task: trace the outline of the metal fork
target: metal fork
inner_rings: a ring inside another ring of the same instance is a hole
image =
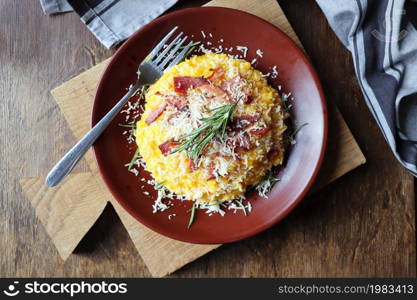
[[[51,187],[55,186],[61,182],[65,176],[69,174],[74,167],[83,156],[107,127],[131,97],[144,85],[152,84],[162,76],[163,71],[179,63],[186,55],[192,46],[192,42],[185,46],[182,46],[188,37],[186,36],[182,38],[183,33],[178,34],[164,49],[164,46],[168,40],[178,28],[174,27],[156,46],[142,63],[138,66],[138,78],[136,82],[116,105],[72,148],[68,151],[60,161],[51,169],[46,178],[45,183]]]

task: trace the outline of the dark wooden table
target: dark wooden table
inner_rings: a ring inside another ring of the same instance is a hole
[[[213,277],[222,276],[243,277],[352,276],[379,277],[416,276],[415,186],[414,179],[396,162],[366,106],[356,79],[349,53],[337,39],[314,1],[298,0],[279,0],[281,5],[305,47],[318,71],[329,101],[336,102],[368,160],[367,164],[351,172],[318,193],[306,199],[280,224],[261,234],[241,242],[226,245],[181,269],[172,275],[180,277]],[[94,276],[101,277],[150,276],[113,209],[109,207],[81,243],[74,254],[64,264],[20,188],[19,178],[33,176],[44,176],[50,168],[75,141],[49,92],[49,90],[112,55],[113,51],[106,50],[85,27],[74,13],[55,16],[44,16],[37,0],[0,0],[0,136],[1,140],[0,155],[1,197],[0,206],[0,277],[19,276]],[[180,1],[174,9],[186,6],[200,5],[206,1]],[[86,165],[80,164],[75,171],[86,171]]]

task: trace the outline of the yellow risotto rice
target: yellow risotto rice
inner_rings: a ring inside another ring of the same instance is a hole
[[[284,120],[286,115],[278,92],[268,84],[266,79],[246,61],[232,58],[225,54],[215,54],[210,52],[204,55],[195,56],[169,69],[147,92],[145,110],[141,119],[137,124],[136,139],[140,154],[146,163],[146,169],[151,172],[156,181],[162,184],[171,191],[184,198],[202,203],[231,200],[241,197],[250,186],[258,183],[272,167],[282,164],[284,155],[283,133],[287,129]],[[238,101],[229,124],[227,136],[231,141],[216,137],[209,143],[198,160],[191,162],[186,150],[171,154],[184,137],[201,126],[201,119],[212,115],[215,108],[230,103],[234,96],[231,85],[237,82],[246,95],[246,102]],[[192,85],[182,94],[175,91],[174,78],[184,77],[202,78],[207,84],[196,87]],[[163,153],[167,146],[171,152]],[[225,95],[221,90],[225,91],[229,87]],[[219,76],[212,76],[217,72]]]

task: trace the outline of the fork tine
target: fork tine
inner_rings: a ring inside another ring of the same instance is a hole
[[[183,48],[183,49],[175,58],[169,65],[167,68],[168,69],[179,63],[185,56],[188,52],[192,46],[193,44],[192,40],[188,45]]]
[[[182,36],[183,32],[179,33],[176,38],[169,44],[167,46],[162,53],[161,53],[157,56],[153,62],[156,65],[161,61],[168,52],[177,42],[180,38]]]
[[[187,39],[189,37],[185,36],[170,52],[168,56],[165,58],[164,59],[158,67],[162,70],[164,70],[166,66],[171,60],[178,51],[178,50]]]
[[[165,44],[166,42],[173,34],[178,28],[178,26],[175,26],[158,44],[153,48],[149,55],[149,58],[152,59],[155,57]]]

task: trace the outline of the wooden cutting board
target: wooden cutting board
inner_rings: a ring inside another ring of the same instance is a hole
[[[139,253],[153,276],[162,277],[178,269],[221,245],[199,245],[186,243],[173,240],[160,235],[150,230],[138,222],[120,207],[105,186],[99,174],[92,152],[88,151],[85,158],[91,172],[70,174],[60,186],[48,189],[44,183],[44,178],[25,178],[21,180],[22,187],[61,256],[65,261],[101,214],[108,202],[111,202],[133,241]],[[313,192],[360,165],[365,163],[365,159],[353,136],[333,102],[328,98],[329,118],[329,139],[326,157],[312,191]],[[90,126],[90,117],[94,92],[100,77],[109,59],[72,79],[53,90],[52,93],[76,139],[81,138]],[[254,1],[250,0],[229,1],[225,0],[213,0],[206,5],[235,8],[257,15],[278,27],[291,37],[301,46],[299,40],[278,4],[275,0]]]

